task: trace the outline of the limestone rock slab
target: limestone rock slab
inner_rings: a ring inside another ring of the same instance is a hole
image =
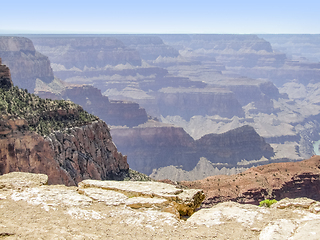
[[[205,197],[202,190],[196,189],[187,190],[179,189],[172,185],[164,183],[158,182],[131,182],[109,181],[85,180],[79,183],[79,191],[85,191],[82,189],[91,188],[98,188],[115,191],[122,193],[129,197],[159,198],[164,199],[172,203],[175,209],[182,215],[187,215],[189,216],[193,214],[196,208],[198,208]],[[154,203],[150,200],[143,199],[144,201],[137,204],[143,206],[147,201],[147,205],[151,204],[153,207]],[[160,204],[167,206],[168,204],[165,200]],[[127,201],[133,201],[132,199]]]
[[[48,184],[48,176],[44,174],[36,174],[21,172],[10,172],[12,173],[5,174],[0,176],[0,189],[4,188],[11,189],[19,189],[29,187],[35,187],[44,185]]]

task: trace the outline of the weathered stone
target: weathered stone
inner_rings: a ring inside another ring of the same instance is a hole
[[[279,219],[279,220],[272,222],[269,223],[261,232],[259,238],[259,240],[278,240],[289,239],[289,238],[293,233],[296,227],[296,223],[295,225],[291,220],[283,219]]]
[[[292,199],[286,198],[271,205],[272,208],[277,208],[281,209],[288,208],[301,208],[308,209],[317,201],[307,198],[302,198]]]
[[[128,182],[119,182],[118,191],[103,189],[102,184],[91,184],[97,187],[81,188],[52,185],[38,186],[39,182],[33,187],[24,183],[19,175],[9,174],[1,177],[8,177],[17,184],[15,189],[9,189],[0,188],[0,215],[2,216],[0,224],[0,233],[11,233],[24,239],[35,239],[39,236],[48,239],[54,238],[79,239],[101,239],[105,238],[116,239],[130,238],[147,239],[164,239],[168,238],[177,239],[185,238],[192,239],[206,238],[211,239],[258,239],[262,240],[281,239],[319,239],[320,214],[309,212],[312,206],[319,206],[320,203],[309,199],[287,199],[283,200],[287,207],[281,208],[273,207],[269,208],[231,202],[220,203],[209,209],[201,209],[186,220],[179,219],[176,202],[165,198],[152,197],[151,190],[146,186],[133,185]],[[173,186],[163,189],[163,184],[151,182],[149,187],[154,184],[158,195],[183,195],[186,190],[176,192]],[[127,184],[130,188],[132,193],[147,194],[136,197],[117,192],[126,188],[121,184]],[[27,179],[34,179],[34,174],[25,173]],[[298,205],[303,207],[289,207]],[[117,184],[111,183],[112,187]]]
[[[28,187],[28,188],[40,186],[48,184],[48,176],[44,174],[36,174],[21,172],[13,172],[0,176],[0,189],[19,189]]]
[[[224,202],[226,203],[221,203],[209,209],[202,209],[193,214],[188,220],[188,222],[193,223],[206,225],[208,227],[219,224],[221,224],[227,220],[231,220],[236,221],[247,227],[252,226],[257,220],[262,219],[263,214],[268,214],[268,210],[251,205],[242,205],[238,203],[232,202]]]
[[[141,205],[141,207],[149,205],[151,206],[155,206],[160,203],[162,206],[167,208],[170,202],[171,202],[176,209],[182,216],[186,215],[191,216],[195,210],[195,209],[199,207],[204,198],[202,190],[197,189],[187,190],[179,189],[172,185],[158,182],[128,182],[106,181],[88,180],[84,180],[78,184],[79,186],[79,191],[85,190],[87,188],[98,188],[115,191],[122,193],[129,197],[159,198],[167,200],[166,201],[158,200],[154,200],[150,201],[145,199],[138,198],[134,198],[131,200],[127,200],[126,203],[133,201],[135,202],[139,199],[144,200],[139,203],[133,203],[137,206]]]
[[[111,138],[108,126],[104,122],[100,121],[90,123],[81,127],[74,127],[69,129],[70,134],[58,131],[52,133],[48,136],[44,137],[33,132],[25,131],[19,131],[27,123],[22,119],[6,121],[11,127],[7,129],[0,129],[0,160],[1,165],[0,172],[2,174],[14,171],[21,171],[48,174],[48,184],[58,184],[75,185],[82,180],[87,178],[96,179],[120,179],[124,177],[129,167],[125,156],[118,152]],[[96,152],[98,148],[100,152],[100,156],[98,158]]]
[[[81,194],[83,194],[91,198],[96,201],[100,202],[104,202],[106,205],[117,206],[122,204],[123,206],[128,198],[125,194],[114,191],[108,190],[110,191],[103,190],[105,189],[94,188],[90,188],[80,189],[79,187],[78,192]]]
[[[14,201],[18,201],[22,200],[26,201],[31,204],[36,205],[40,205],[47,211],[52,208],[59,206],[87,206],[93,203],[92,199],[86,196],[82,195],[77,192],[75,187],[68,187],[61,185],[56,185],[50,186],[35,187],[24,189],[20,191],[13,192],[11,197]]]

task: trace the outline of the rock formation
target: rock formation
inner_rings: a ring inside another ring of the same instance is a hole
[[[168,184],[153,182],[132,182],[98,181],[87,180],[80,183],[78,188],[59,185],[45,185],[48,180],[47,175],[24,173],[10,173],[0,177],[0,214],[3,220],[0,226],[0,236],[9,238],[35,239],[40,236],[47,239],[55,238],[78,239],[101,239],[105,238],[116,239],[130,238],[139,239],[162,239],[166,238],[177,239],[185,238],[192,239],[206,238],[213,239],[258,239],[262,240],[275,239],[318,239],[320,222],[319,217],[319,210],[320,202],[308,198],[284,199],[274,204],[269,208],[231,202],[220,203],[208,209],[202,209],[194,213],[191,217],[180,219],[179,208],[193,209],[203,198],[202,190],[192,190],[177,188]]]
[[[45,56],[36,51],[31,40],[23,37],[8,37],[0,36],[0,58],[2,58],[2,62],[10,68],[12,77],[13,83],[21,88],[28,89],[29,92],[33,92],[35,86],[35,82],[37,78],[38,78],[45,82],[51,82],[54,78],[53,74],[48,57]]]
[[[71,100],[75,103],[80,105],[88,112],[97,116],[104,121],[110,125],[126,126],[131,127],[139,125],[144,123],[148,120],[148,116],[145,109],[141,108],[137,103],[127,101],[123,101],[109,100],[108,96],[103,96],[100,90],[92,86],[88,85],[81,85],[69,84],[65,83],[58,79],[56,79],[48,85],[41,84],[40,86],[35,89],[35,93],[42,98],[59,99]]]
[[[32,42],[37,46],[37,50],[49,57],[51,62],[62,65],[67,69],[70,69],[74,67],[82,70],[85,68],[103,68],[107,65],[115,66],[115,65],[128,63],[134,66],[141,66],[141,61],[138,51],[128,48],[119,40],[113,37],[91,37],[87,36],[81,37],[64,37],[55,36],[53,37],[31,37]],[[55,50],[59,47],[59,51]]]
[[[244,117],[244,112],[240,104],[236,98],[233,92],[227,90],[222,88],[183,88],[164,88],[160,90],[156,96],[157,105],[162,116],[167,117],[165,116],[172,115],[170,116],[178,115],[187,120],[196,115],[219,115],[223,117],[231,117],[235,116]]]
[[[178,57],[180,52],[171,46],[164,44],[162,40],[159,36],[134,35],[130,34],[131,35],[113,35],[113,36],[122,41],[125,45],[138,51],[142,59],[147,60],[155,60],[159,57]]]
[[[191,171],[197,164],[201,157],[205,157],[219,168],[225,167],[229,168],[238,167],[242,160],[246,159],[249,162],[240,167],[250,167],[254,164],[257,164],[254,160],[266,159],[260,163],[267,163],[273,155],[273,149],[255,131],[252,127],[246,126],[218,135],[207,135],[200,139],[195,141],[181,128],[159,123],[149,123],[132,128],[114,128],[111,130],[113,138],[117,145],[120,151],[128,155],[128,162],[133,169],[146,174],[151,174],[152,170],[171,165],[180,167],[187,171]],[[157,178],[154,172],[153,177]]]
[[[209,177],[202,180],[191,182],[181,182],[183,186],[198,188],[203,189],[206,197],[201,207],[210,207],[218,203],[228,201],[233,201],[243,203],[257,204],[264,199],[275,199],[279,200],[287,197],[289,198],[306,197],[316,200],[320,200],[319,178],[320,174],[320,156],[314,156],[310,159],[299,162],[292,162],[274,163],[262,166],[251,168],[244,172],[234,175],[228,176],[222,175]]]
[[[12,87],[13,85],[13,83],[11,77],[10,71],[8,67],[4,65],[2,65],[2,61],[0,57],[0,88],[4,89],[8,89]]]
[[[0,102],[1,111],[0,126],[0,173],[3,174],[14,171],[19,171],[39,173],[44,173],[48,175],[50,184],[58,184],[75,185],[81,180],[90,178],[95,179],[122,179],[126,177],[129,167],[125,158],[122,154],[118,152],[112,141],[108,126],[96,117],[85,112],[80,106],[70,102],[61,100],[57,101],[41,99],[33,94],[28,93],[16,87],[1,89]]]

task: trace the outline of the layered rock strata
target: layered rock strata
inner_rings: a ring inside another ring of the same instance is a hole
[[[33,42],[37,46],[37,50],[48,56],[52,63],[59,63],[67,69],[74,67],[82,70],[85,68],[102,68],[107,66],[105,65],[110,65],[114,66],[120,64],[124,64],[128,63],[137,66],[141,66],[141,60],[138,52],[125,46],[121,41],[113,37],[93,37],[87,36],[67,37],[58,35],[54,37],[34,37],[30,36]]]
[[[75,185],[81,180],[90,178],[95,179],[124,179],[128,174],[129,167],[127,163],[126,158],[119,153],[112,140],[108,126],[96,117],[85,112],[80,106],[70,102],[62,101],[45,100],[13,86],[11,89],[1,88],[0,103],[1,116],[0,119],[0,174],[16,171],[39,173],[44,173],[48,175],[50,184],[58,184]],[[7,67],[4,73],[8,76]]]
[[[189,119],[193,116],[198,115],[206,116],[204,115],[219,115],[223,117],[231,117],[235,116],[244,117],[244,112],[240,104],[232,92],[222,88],[183,88],[164,88],[159,91],[156,97],[158,104],[159,110],[164,117],[171,115],[171,116],[178,115],[185,119]]]
[[[204,136],[203,138],[195,141],[181,128],[154,122],[150,122],[133,128],[113,128],[112,131],[113,138],[120,151],[129,156],[128,161],[131,167],[138,171],[149,175],[155,169],[171,165],[180,167],[187,171],[191,171],[197,164],[201,157],[205,157],[219,168],[226,167],[230,168],[235,167],[240,167],[236,164],[245,159],[250,163],[245,167],[250,167],[257,162],[250,162],[250,160],[259,160],[264,157],[266,163],[274,153],[272,148],[255,131],[252,127],[246,126],[218,135],[212,134]]]
[[[12,87],[13,85],[13,83],[11,79],[11,76],[9,68],[5,65],[2,65],[2,61],[0,57],[0,88],[4,89],[8,89]]]
[[[2,58],[2,62],[7,65],[10,69],[13,83],[21,88],[28,89],[29,93],[34,91],[36,79],[38,78],[47,83],[51,82],[54,78],[52,68],[51,70],[49,59],[45,56],[36,51],[31,40],[23,37],[8,37],[0,36],[0,57]]]
[[[252,168],[242,173],[236,175],[226,176],[221,175],[209,177],[203,180],[192,182],[182,182],[182,185],[189,187],[200,188],[204,190],[206,197],[201,207],[210,207],[218,203],[228,201],[233,201],[243,203],[257,204],[264,199],[275,199],[279,200],[288,197],[288,198],[307,197],[316,200],[320,200],[320,191],[319,187],[320,175],[320,156],[314,156],[310,159],[299,162],[294,162],[274,163],[267,165]]]
[[[84,179],[122,179],[125,177],[129,167],[127,163],[126,158],[119,153],[112,141],[107,125],[103,121],[96,122],[80,127],[69,128],[68,133],[60,132],[54,132],[45,137],[39,135],[33,132],[25,131],[22,132],[18,129],[25,129],[27,125],[25,120],[10,120],[4,123],[9,124],[6,129],[0,132],[0,144],[1,148],[0,161],[0,168],[1,174],[15,171],[41,173],[49,175],[49,184],[58,184],[75,185],[80,181]]]

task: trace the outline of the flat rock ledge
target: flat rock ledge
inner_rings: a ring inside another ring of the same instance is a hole
[[[198,189],[181,189],[169,184],[158,182],[144,182],[112,181],[84,180],[78,184],[79,188],[79,193],[83,193],[87,196],[96,198],[96,200],[105,202],[108,204],[124,204],[128,206],[136,208],[145,207],[156,207],[165,212],[170,212],[182,216],[191,216],[201,204],[205,197],[202,190]],[[115,199],[117,199],[115,203],[111,202],[110,194],[116,195]]]
[[[46,185],[48,176],[40,174],[18,173],[11,173],[0,176],[0,236],[9,239],[39,239],[39,235],[43,239],[186,239],[257,239],[261,240],[282,239],[296,240],[301,239],[319,239],[320,233],[320,203],[309,198],[284,199],[267,208],[248,204],[241,204],[234,202],[224,202],[207,209],[200,209],[187,218],[180,219],[182,204],[185,208],[185,213],[195,211],[186,209],[193,209],[203,197],[202,190],[191,190],[179,189],[171,185],[155,182],[133,182],[99,181],[85,180],[77,187],[67,187],[63,185]]]

